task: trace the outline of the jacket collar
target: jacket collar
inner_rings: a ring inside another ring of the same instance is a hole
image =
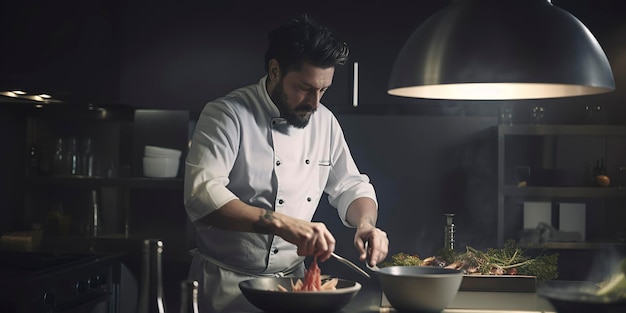
[[[270,97],[268,93],[266,84],[267,80],[267,75],[264,75],[260,80],[257,86],[258,86],[259,90],[258,91],[262,98],[262,103],[265,107],[271,121],[272,126],[283,125],[287,124],[286,120],[280,116],[280,112],[278,108],[275,104]]]

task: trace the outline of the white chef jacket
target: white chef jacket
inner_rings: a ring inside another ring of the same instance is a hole
[[[192,222],[216,210],[229,201],[239,199],[248,204],[309,221],[314,214],[323,192],[327,193],[330,204],[338,210],[338,214],[345,225],[351,227],[346,220],[347,208],[352,201],[360,197],[368,197],[376,201],[376,195],[368,177],[360,172],[354,162],[337,119],[326,107],[320,104],[317,111],[313,113],[307,126],[301,129],[287,124],[266,91],[266,76],[257,84],[237,89],[226,96],[206,104],[200,116],[194,132],[185,168],[184,200],[187,213]],[[196,224],[196,243],[200,254],[226,265],[240,274],[269,275],[283,271],[303,258],[297,255],[296,246],[276,236],[262,234],[228,231]],[[216,268],[200,270],[200,267],[215,266],[195,257],[189,274],[204,272],[204,278],[194,277],[201,282]],[[222,285],[225,274],[212,276]],[[251,275],[239,275],[241,281]]]

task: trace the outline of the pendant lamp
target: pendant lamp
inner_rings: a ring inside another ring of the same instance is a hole
[[[400,52],[392,68],[388,91],[391,95],[420,98],[464,100],[505,100],[551,98],[588,95],[608,92],[615,89],[612,71],[606,55],[592,33],[573,15],[555,6],[548,0],[453,0],[451,4],[426,20],[410,37]]]

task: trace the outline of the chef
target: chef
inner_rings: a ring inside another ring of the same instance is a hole
[[[337,118],[319,101],[331,85],[335,68],[344,64],[348,56],[347,44],[337,39],[331,31],[305,15],[291,20],[269,33],[269,47],[265,56],[266,75],[255,84],[235,90],[226,96],[207,103],[201,113],[194,132],[185,167],[184,203],[189,218],[195,225],[197,236],[188,278],[199,281],[199,312],[229,312],[248,311],[253,308],[240,293],[238,282],[256,277],[304,276],[304,256],[312,256],[322,262],[328,259],[335,248],[336,239],[323,223],[311,221],[323,193],[328,193],[328,199],[345,225],[355,229],[353,242],[361,260],[375,265],[387,256],[388,240],[385,232],[376,227],[378,203],[374,189],[367,176],[359,172],[352,157]]]

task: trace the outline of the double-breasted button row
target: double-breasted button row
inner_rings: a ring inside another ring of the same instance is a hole
[[[276,166],[280,166],[282,164],[280,160],[276,160],[275,162]],[[311,163],[309,159],[306,159],[305,162],[305,164],[309,164]]]
[[[286,202],[282,199],[278,199],[277,203],[279,204],[277,205],[282,205]],[[311,202],[312,200],[312,198],[311,197],[307,197],[306,200],[307,202]]]

